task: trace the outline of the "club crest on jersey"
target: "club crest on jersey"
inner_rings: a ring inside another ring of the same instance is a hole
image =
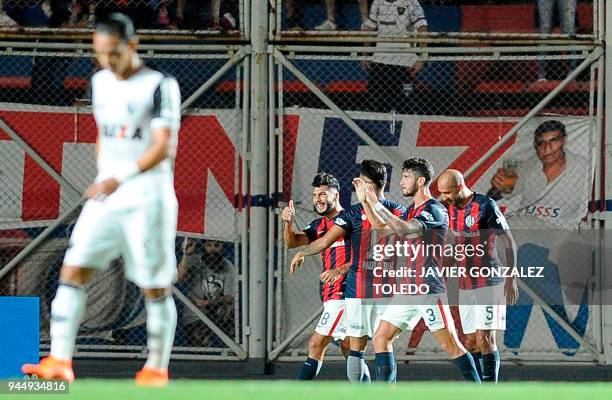
[[[397,7],[397,11],[399,15],[403,15],[405,13],[406,9],[405,7]]]
[[[335,221],[336,225],[341,226],[343,226],[347,224],[347,222],[343,219],[340,217],[336,218]]]
[[[422,211],[420,215],[428,221],[432,222],[433,220],[434,222],[434,218],[432,214],[426,211]]]
[[[475,218],[473,216],[469,215],[470,216],[467,216],[465,220],[465,224],[467,227],[471,227],[473,226],[475,222]]]

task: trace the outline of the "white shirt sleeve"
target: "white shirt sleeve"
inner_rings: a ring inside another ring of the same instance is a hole
[[[180,125],[181,107],[181,101],[180,90],[177,82],[174,78],[164,77],[154,92],[153,110],[153,114],[151,122],[151,129],[154,130],[162,128],[170,128],[174,133],[178,131]]]
[[[420,28],[425,26],[426,28],[427,23],[423,9],[418,0],[413,0],[411,6],[409,7],[410,13],[410,22],[412,26],[412,30],[416,32]]]

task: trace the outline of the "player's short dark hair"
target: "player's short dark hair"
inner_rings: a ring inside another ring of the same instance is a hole
[[[425,178],[425,185],[429,184],[432,180],[434,176],[434,169],[432,165],[428,160],[421,158],[414,157],[406,160],[403,163],[403,170],[415,172],[420,176]]]
[[[312,184],[313,187],[327,186],[331,188],[336,188],[334,189],[339,190],[339,182],[337,178],[333,175],[325,172],[319,172],[314,178]]]
[[[534,140],[536,140],[543,134],[548,132],[559,131],[564,137],[567,135],[565,125],[561,122],[557,120],[550,120],[546,121],[539,125],[535,131]]]
[[[121,13],[116,12],[109,14],[97,22],[95,26],[95,32],[104,33],[110,35],[117,35],[121,41],[128,42],[132,40],[136,35],[134,26],[132,20],[127,16]]]
[[[386,165],[377,161],[368,159],[362,161],[360,174],[370,179],[379,189],[384,187],[387,182],[387,169]]]

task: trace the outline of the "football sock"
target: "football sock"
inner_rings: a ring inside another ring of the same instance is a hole
[[[51,324],[50,328],[51,344],[50,355],[55,358],[65,360],[71,360],[73,355],[78,328],[83,317],[86,304],[87,294],[82,286],[64,282],[60,282],[54,299],[51,305]]]
[[[361,382],[370,383],[371,383],[371,377],[368,365],[367,365],[364,360],[364,372],[362,377]]]
[[[145,367],[160,370],[167,370],[174,339],[175,330],[177,322],[177,313],[175,304],[172,296],[168,295],[157,299],[146,299],[146,311],[147,315],[146,319],[148,356]]]
[[[481,380],[482,381],[483,380],[483,376],[482,372],[481,363],[482,356],[481,352],[472,352],[471,354],[473,359],[474,359],[475,366]]]
[[[315,378],[318,374],[322,366],[323,362],[312,358],[308,357],[302,366],[302,367],[297,376],[297,380],[311,380]]]
[[[469,352],[461,356],[452,360],[458,368],[464,377],[468,381],[473,381],[481,384],[481,381],[475,366],[474,360]]]
[[[381,352],[375,354],[376,372],[376,380],[379,381],[392,382],[396,382],[397,372],[397,367],[394,356],[394,352]]]
[[[354,382],[370,382],[370,380],[365,378],[365,371],[367,368],[365,361],[365,353],[357,351],[351,350],[347,359],[347,374],[349,381]]]
[[[484,354],[482,357],[483,371],[483,382],[498,382],[499,371],[500,365],[500,357],[499,352],[500,351],[496,350],[489,354]]]

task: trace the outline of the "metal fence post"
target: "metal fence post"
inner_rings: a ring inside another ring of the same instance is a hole
[[[249,244],[249,281],[249,373],[254,374],[263,374],[265,370],[266,344],[266,271],[267,267],[265,238],[267,234],[267,200],[268,154],[267,91],[267,68],[268,58],[266,53],[268,32],[268,0],[254,0],[251,8],[258,11],[252,14],[251,44],[253,49],[251,68],[252,73],[251,90],[250,171],[250,195]]]

